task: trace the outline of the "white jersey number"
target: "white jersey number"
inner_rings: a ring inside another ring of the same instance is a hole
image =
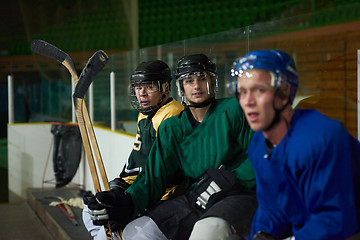
[[[142,144],[141,138],[139,134],[136,134],[136,137],[134,143],[133,149],[136,151],[140,151],[141,147],[141,142]]]

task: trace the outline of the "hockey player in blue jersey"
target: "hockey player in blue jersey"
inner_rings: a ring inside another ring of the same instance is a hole
[[[293,59],[287,54],[281,51],[271,50],[260,50],[249,53],[235,61],[231,73],[237,83],[236,87],[240,105],[243,109],[250,126],[256,132],[249,148],[249,158],[256,172],[258,209],[253,220],[251,234],[248,239],[280,239],[289,238],[298,240],[309,239],[345,239],[359,232],[360,208],[360,143],[346,131],[338,121],[330,119],[316,110],[294,110],[291,105],[294,99],[298,86],[298,73]]]

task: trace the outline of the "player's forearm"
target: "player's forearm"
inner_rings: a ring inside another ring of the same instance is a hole
[[[326,214],[320,214],[313,218],[313,220],[308,221],[302,228],[297,231],[294,231],[295,239],[345,239],[355,233],[358,227],[356,218],[349,218],[343,221],[341,219],[339,222],[339,217],[333,216]]]

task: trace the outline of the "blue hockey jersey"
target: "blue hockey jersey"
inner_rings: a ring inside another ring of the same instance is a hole
[[[270,233],[278,237],[283,238],[294,235],[296,240],[307,239],[344,239],[354,234],[359,227],[360,211],[360,145],[357,139],[353,138],[341,125],[338,121],[330,119],[315,110],[304,110],[296,109],[291,121],[288,132],[279,144],[269,152],[266,146],[262,132],[256,132],[249,148],[249,158],[256,172],[257,188],[257,195],[259,206],[253,221],[250,239],[257,231],[262,230]]]

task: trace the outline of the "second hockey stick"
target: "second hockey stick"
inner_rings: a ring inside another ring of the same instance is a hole
[[[71,75],[75,85],[77,85],[79,78],[76,72],[73,61],[69,55],[60,49],[53,45],[45,41],[41,40],[34,40],[31,44],[31,50],[35,53],[51,58],[59,62],[67,68]],[[83,116],[84,122],[88,129],[96,160],[97,160],[100,174],[104,185],[105,190],[109,190],[109,187],[107,177],[102,161],[101,156],[95,136],[90,117],[87,109],[86,104],[83,104]],[[91,57],[83,71],[80,76],[86,74],[88,78],[89,74],[91,74],[94,76],[102,69],[105,64],[97,59],[95,55],[99,56],[98,52]],[[95,171],[91,171],[95,189],[96,192],[100,191],[100,185],[98,177]],[[96,166],[89,162],[90,169],[94,169]],[[106,56],[107,61],[107,55],[103,52],[104,56]]]
[[[82,126],[86,126],[85,127],[85,131],[81,132],[84,148],[85,149],[92,178],[95,190],[97,192],[101,191],[101,188],[94,161],[89,140],[89,135],[91,140],[98,165],[100,174],[102,179],[105,190],[110,190],[106,174],[92,125],[91,120],[88,113],[84,100],[81,104],[82,117],[81,115]],[[67,68],[71,75],[75,85],[77,85],[79,78],[76,72],[73,61],[69,55],[60,49],[49,43],[45,41],[41,40],[34,40],[31,44],[31,50],[35,53],[51,58],[59,62]],[[90,58],[93,60],[88,62],[81,75],[82,75],[86,78],[89,76],[94,77],[103,67],[107,61],[107,57],[105,53],[103,53],[105,57],[106,61],[99,61],[95,58]],[[105,230],[107,239],[112,239],[111,231],[108,223],[105,227]],[[120,239],[121,239],[121,234],[118,234]],[[102,66],[94,66],[97,64]],[[92,69],[89,73],[88,69]],[[81,129],[79,122],[79,127],[81,131]],[[86,73],[90,75],[84,74]],[[87,125],[87,132],[86,130]]]

